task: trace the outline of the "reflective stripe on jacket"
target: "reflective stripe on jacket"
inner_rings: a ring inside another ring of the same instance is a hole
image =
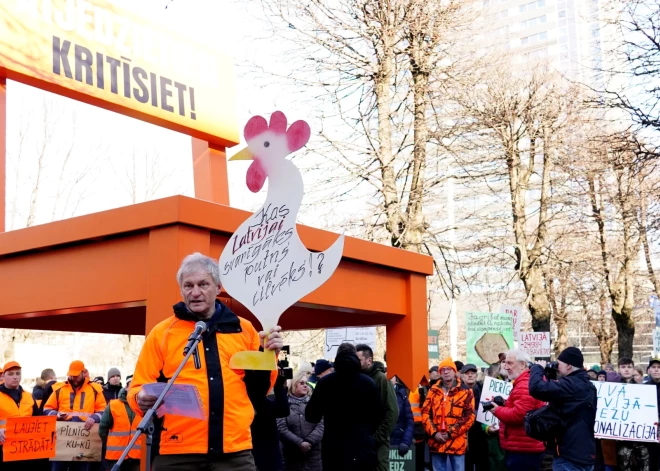
[[[7,418],[16,417],[28,417],[33,415],[35,402],[31,394],[21,389],[21,397],[20,402],[18,405],[13,398],[0,389],[0,429],[4,429],[6,426]]]
[[[55,389],[44,406],[44,415],[56,415],[59,413],[67,414],[66,421],[85,422],[88,418],[92,418],[96,423],[99,423],[103,412],[106,406],[106,402],[103,396],[101,388],[97,385],[89,382],[89,379],[85,378],[83,385],[79,389],[74,389],[72,385],[67,381]]]
[[[253,396],[265,396],[277,377],[276,368],[272,372],[233,370],[229,367],[230,358],[239,351],[259,350],[260,342],[258,333],[250,322],[235,315],[225,304],[217,302],[215,315],[207,322],[208,327],[198,348],[201,367],[197,370],[191,357],[178,376],[177,383],[195,386],[204,409],[205,421],[182,416],[165,414],[160,435],[160,454],[186,454],[229,453],[252,449],[250,426],[254,417],[254,409],[248,393]],[[137,404],[137,396],[143,385],[171,378],[180,364],[185,346],[198,318],[188,311],[182,302],[174,306],[175,315],[161,322],[148,334],[138,359],[128,396],[129,405],[140,416],[144,416]]]
[[[420,395],[418,390],[412,390],[409,395],[409,400],[413,414],[413,419],[415,423],[422,423],[422,417],[420,399]]]
[[[119,399],[114,399],[109,402],[110,413],[112,414],[113,424],[108,433],[106,452],[106,459],[111,460],[118,460],[136,432],[136,428],[140,421],[136,414],[131,422],[126,408],[127,404]],[[139,440],[129,452],[128,458],[141,459],[141,446]]]

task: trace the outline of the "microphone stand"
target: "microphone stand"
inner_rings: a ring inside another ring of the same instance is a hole
[[[168,382],[155,403],[144,415],[137,428],[137,431],[123,452],[116,464],[112,467],[111,471],[120,471],[121,466],[136,443],[142,434],[146,434],[146,470],[151,471],[151,449],[153,441],[153,434],[155,430],[153,419],[156,414],[156,410],[162,403],[166,395],[191,356],[194,355],[195,363],[195,368],[201,368],[197,347],[202,338],[203,332],[195,337],[194,332],[188,340],[194,340],[193,344],[184,357],[174,374]]]

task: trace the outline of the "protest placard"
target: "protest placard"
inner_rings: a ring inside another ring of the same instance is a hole
[[[74,461],[78,462],[95,461],[101,461],[101,455],[102,445],[98,430],[99,427],[97,423],[89,430],[84,429],[86,423],[80,422],[69,422],[59,421],[56,426],[56,452],[55,457],[50,461]]]
[[[12,461],[40,459],[45,458],[50,458],[55,456],[55,434],[56,416],[38,416],[36,417],[15,417],[7,419],[5,434],[5,442],[3,446],[3,461],[7,462]]]
[[[374,325],[373,327],[346,327],[342,328],[326,329],[326,347],[324,350],[324,358],[328,360],[333,360],[336,356],[339,345],[346,342],[354,345],[361,344],[369,345],[375,352],[376,346],[377,329]]]
[[[603,382],[592,382],[596,387],[598,394],[598,402],[594,432],[596,438],[650,442],[657,443],[658,439],[657,434],[658,410],[656,388],[647,385]]]
[[[404,456],[401,456],[398,451],[398,447],[391,447],[389,455],[389,471],[415,471],[415,448],[413,445]]]
[[[532,359],[536,357],[549,357],[551,353],[550,336],[550,332],[522,332],[519,337],[519,349],[529,354]]]
[[[656,327],[654,330],[653,337],[653,347],[654,345],[653,351],[655,356],[660,355],[660,328]]]
[[[439,359],[439,340],[438,342],[439,331],[430,329],[428,331],[428,359]]]
[[[512,315],[513,329],[513,335],[515,340],[519,340],[521,329],[521,321],[523,308],[521,306],[505,305],[501,305],[500,310],[501,313],[510,314]]]
[[[492,400],[496,396],[500,396],[504,399],[508,399],[509,396],[513,387],[513,383],[486,376],[484,380],[481,398],[483,402]],[[478,408],[476,419],[478,422],[491,426],[489,425],[499,424],[499,420],[489,411],[484,411],[483,406],[480,401]]]
[[[466,315],[466,331],[467,363],[471,363],[477,366],[487,367],[491,364],[499,361],[498,354],[513,348],[513,332],[512,315],[503,313],[491,313],[469,312]]]

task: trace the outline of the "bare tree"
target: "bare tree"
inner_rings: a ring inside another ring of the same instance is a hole
[[[550,231],[552,221],[560,216],[558,200],[563,178],[558,177],[554,167],[559,155],[563,152],[563,136],[571,116],[570,109],[575,100],[572,90],[541,66],[518,74],[506,71],[507,63],[500,62],[493,68],[484,69],[473,87],[465,88],[459,102],[473,131],[471,138],[475,145],[475,150],[471,155],[459,156],[458,161],[475,169],[473,176],[481,179],[483,172],[497,173],[507,183],[510,200],[510,228],[513,239],[513,257],[517,276],[523,284],[527,297],[526,303],[532,317],[532,326],[535,331],[549,331],[552,310],[544,275],[544,266],[547,262],[552,241]],[[501,186],[494,190],[501,193]]]

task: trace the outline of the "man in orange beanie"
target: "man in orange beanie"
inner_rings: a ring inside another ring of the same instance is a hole
[[[430,437],[428,441],[434,471],[446,471],[450,462],[452,471],[465,471],[465,455],[467,447],[467,433],[475,419],[474,398],[472,390],[461,388],[461,380],[457,378],[457,372],[455,364],[451,358],[447,357],[440,363],[439,368],[441,378],[430,390],[422,410],[422,418],[426,432]]]

